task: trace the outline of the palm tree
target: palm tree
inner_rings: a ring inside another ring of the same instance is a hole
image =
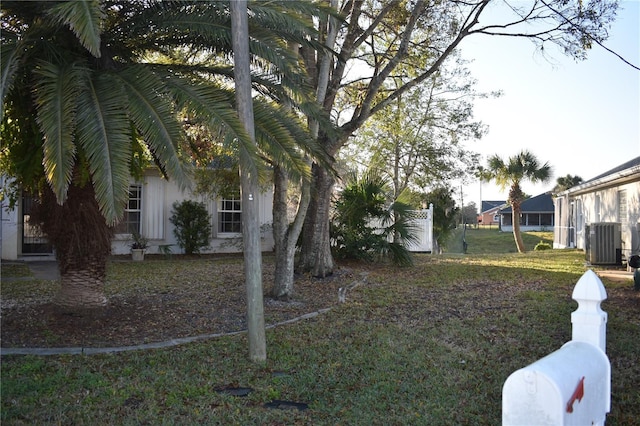
[[[566,176],[558,177],[556,180],[556,184],[552,192],[556,194],[578,185],[582,183],[583,179],[579,176],[575,176],[568,174]]]
[[[61,276],[61,289],[55,300],[58,305],[70,309],[105,306],[104,285],[106,259],[110,251],[111,228],[122,218],[131,176],[139,176],[147,165],[156,165],[165,177],[173,179],[184,188],[190,184],[190,172],[183,146],[187,140],[182,124],[194,121],[207,127],[233,150],[244,157],[251,173],[258,173],[266,156],[302,175],[310,174],[303,153],[319,154],[320,150],[300,144],[310,140],[293,114],[267,99],[256,103],[256,147],[234,111],[233,70],[230,63],[231,31],[228,2],[131,0],[76,0],[53,2],[2,1],[0,20],[2,51],[0,90],[2,105],[0,118],[3,146],[0,157],[3,171],[15,179],[15,186],[39,193],[41,201],[38,219],[56,250]],[[291,2],[294,10],[288,14],[285,3],[254,4],[250,23],[254,89],[282,102],[304,108],[305,76],[298,71],[297,58],[287,53],[287,40],[307,44],[305,33],[312,30],[312,23],[299,18],[301,9],[312,7],[304,2]]]
[[[512,208],[512,216],[513,232],[518,252],[522,253],[526,251],[522,239],[520,232],[520,224],[521,204],[525,197],[520,185],[523,181],[527,180],[533,183],[546,182],[551,178],[552,167],[547,163],[541,165],[534,155],[528,151],[524,150],[514,156],[510,157],[506,163],[497,155],[491,156],[488,160],[488,167],[483,172],[483,177],[487,180],[494,180],[499,187],[504,190],[509,186],[509,192],[508,201]]]
[[[418,226],[414,225],[415,213],[402,195],[396,199],[392,200],[393,186],[382,174],[374,170],[369,170],[361,176],[356,172],[349,173],[345,180],[345,186],[335,202],[335,213],[332,223],[332,240],[335,253],[338,257],[372,261],[383,259],[389,259],[397,265],[411,265],[413,260],[407,246],[417,241]]]

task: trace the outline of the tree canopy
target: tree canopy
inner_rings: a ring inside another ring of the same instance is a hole
[[[146,166],[154,166],[184,189],[190,184],[192,153],[204,148],[184,129],[189,125],[202,131],[224,147],[222,151],[231,158],[243,158],[243,169],[255,177],[266,170],[266,160],[300,176],[309,176],[308,155],[323,164],[324,152],[306,130],[306,124],[291,107],[323,123],[319,108],[311,101],[306,74],[288,47],[290,42],[316,48],[312,16],[324,16],[323,8],[306,2],[251,2],[249,18],[251,73],[251,88],[260,95],[255,98],[255,139],[247,132],[236,112],[229,1],[82,0],[78,1],[38,2],[3,1],[0,18],[2,50],[0,93],[2,104],[0,127],[3,144],[0,157],[3,172],[14,179],[15,188],[39,192],[42,203],[39,218],[57,252],[62,281],[60,305],[105,305],[103,290],[106,258],[110,250],[110,228],[122,218],[132,176],[139,177]]]
[[[2,106],[3,168],[24,186],[34,186],[39,176],[43,176],[61,204],[65,201],[75,168],[82,168],[94,185],[100,210],[111,225],[120,219],[128,193],[128,181],[137,156],[145,156],[167,176],[185,187],[189,182],[188,158],[183,157],[183,143],[187,140],[182,123],[187,119],[204,124],[240,155],[246,155],[257,170],[262,151],[301,174],[308,174],[308,168],[297,147],[304,146],[314,154],[321,155],[321,150],[314,149],[300,122],[290,111],[264,101],[256,106],[258,150],[253,147],[234,110],[233,77],[228,55],[231,51],[230,22],[227,2],[167,2],[140,0],[86,0],[59,2],[22,2],[6,1],[2,3]],[[304,93],[305,77],[296,66],[297,61],[286,48],[288,40],[311,45],[308,35],[314,31],[311,22],[300,18],[300,13],[311,10],[309,5],[286,2],[268,5],[257,2],[252,7],[252,48],[254,89],[276,100],[299,106],[311,115],[313,108]],[[20,154],[30,153],[27,162]]]
[[[574,186],[581,184],[584,180],[579,176],[575,176],[569,174],[556,178],[556,184],[553,190],[553,193],[556,194],[566,190]]]
[[[463,143],[480,139],[486,131],[486,126],[473,119],[473,100],[489,96],[474,90],[475,81],[465,66],[465,62],[455,55],[422,85],[413,87],[391,103],[380,113],[371,117],[354,136],[352,142],[343,149],[340,157],[345,158],[350,167],[375,168],[388,175],[393,184],[396,198],[407,188],[417,191],[448,184],[451,180],[465,176],[477,167],[479,155]]]
[[[618,4],[617,0],[594,0],[587,2],[580,0],[503,0],[455,0],[432,2],[424,0],[400,0],[384,2],[376,0],[346,1],[334,0],[330,3],[336,5],[345,17],[345,24],[341,26],[330,19],[318,21],[319,40],[336,53],[334,58],[302,51],[303,58],[321,97],[318,102],[332,117],[342,131],[336,136],[319,133],[318,138],[330,155],[336,155],[369,118],[385,110],[388,106],[413,88],[424,83],[441,69],[443,63],[470,37],[485,35],[529,39],[540,51],[548,51],[550,46],[558,46],[566,55],[583,60],[594,43],[600,43],[608,37],[608,27],[615,18]],[[333,269],[327,234],[332,186],[332,177],[315,168],[315,189],[306,221],[300,263],[301,269],[318,276],[329,275]],[[496,6],[503,5],[504,15],[494,14]]]

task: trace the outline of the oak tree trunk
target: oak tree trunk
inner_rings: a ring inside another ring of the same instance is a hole
[[[289,181],[285,171],[280,167],[274,166],[274,194],[273,217],[273,226],[275,261],[275,271],[273,287],[271,293],[272,297],[282,300],[288,300],[293,296],[294,288],[294,270],[296,245],[301,232],[304,219],[308,210],[310,199],[310,182],[303,182],[297,212],[293,223],[289,223],[287,212],[288,205],[287,200],[287,192]]]
[[[287,215],[287,188],[288,180],[285,173],[280,167],[276,166],[274,170],[273,228],[275,260],[275,269],[273,287],[271,293],[272,297],[279,299],[288,299],[293,294],[294,274],[294,262],[293,255],[289,256],[288,234],[289,226]]]
[[[330,244],[330,213],[331,201],[334,179],[325,169],[314,164],[313,168],[314,184],[314,192],[304,224],[301,252],[298,269],[304,272],[309,272],[315,277],[323,278],[332,274],[335,266]]]

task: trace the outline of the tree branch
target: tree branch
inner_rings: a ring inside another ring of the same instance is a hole
[[[578,31],[592,41],[608,52],[614,55],[626,64],[637,70],[640,70],[640,67],[633,64],[629,61],[616,52],[606,46],[601,42],[593,37],[588,33],[581,28],[566,17],[559,11],[555,9],[543,0],[540,1],[550,10],[555,13],[563,19],[572,27]]]

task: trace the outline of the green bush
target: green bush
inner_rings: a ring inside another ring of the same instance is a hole
[[[389,259],[397,265],[411,265],[413,260],[411,254],[406,247],[406,244],[416,240],[416,229],[411,222],[414,216],[409,205],[399,201],[389,202],[387,198],[389,188],[384,178],[374,172],[370,172],[361,177],[354,174],[347,179],[345,187],[334,204],[335,212],[331,225],[332,250],[335,256],[340,259],[354,259],[372,262],[382,259]]]
[[[211,235],[210,217],[203,203],[187,200],[180,202],[174,202],[170,221],[174,226],[174,234],[180,247],[184,250],[185,254],[200,253],[200,250],[209,246]]]
[[[552,247],[550,244],[543,241],[541,241],[534,247],[534,251],[550,250]]]

